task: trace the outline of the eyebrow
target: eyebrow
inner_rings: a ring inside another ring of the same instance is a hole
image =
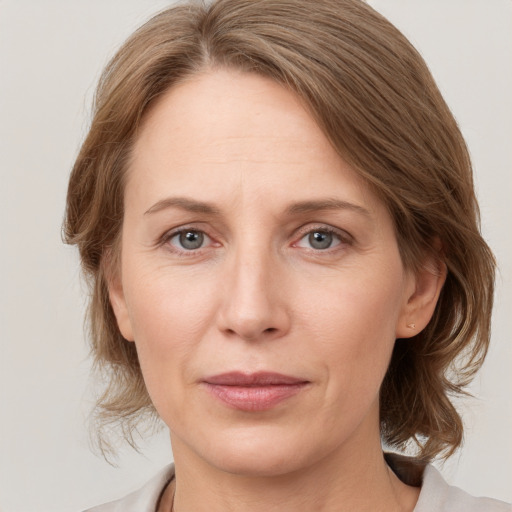
[[[370,211],[359,205],[345,201],[333,198],[328,198],[326,199],[297,202],[286,208],[286,213],[289,215],[306,213],[310,213],[318,211],[339,210],[350,210],[367,216],[371,216]]]
[[[318,211],[341,210],[351,210],[366,216],[371,216],[370,212],[365,208],[359,205],[345,201],[333,198],[326,198],[326,199],[302,201],[294,203],[285,209],[285,214],[289,216],[296,214],[312,213]],[[221,211],[213,204],[184,197],[171,197],[160,200],[147,210],[143,215],[152,214],[170,208],[178,208],[195,213],[199,213],[213,215],[220,215]]]
[[[220,210],[211,204],[206,202],[199,201],[183,197],[169,197],[159,201],[149,208],[143,215],[152,214],[168,208],[179,208],[191,212],[215,215],[220,215]]]

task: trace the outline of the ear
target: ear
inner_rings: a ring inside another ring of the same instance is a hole
[[[445,263],[439,258],[437,254],[432,254],[425,261],[420,269],[416,272],[411,271],[407,277],[404,296],[404,302],[400,316],[398,319],[396,329],[396,338],[409,338],[415,336],[425,328],[432,317],[440,294],[446,279],[447,271]]]
[[[117,321],[118,327],[123,337],[128,341],[134,341],[133,331],[129,313],[123,290],[120,267],[120,262],[114,262],[107,254],[104,269],[104,273],[108,289],[109,299]]]

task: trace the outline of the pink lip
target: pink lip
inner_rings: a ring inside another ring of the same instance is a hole
[[[245,411],[264,411],[272,408],[281,402],[297,394],[310,383],[306,380],[271,372],[261,372],[250,374],[245,374],[241,372],[231,372],[223,374],[207,377],[203,382],[210,393],[230,407]]]

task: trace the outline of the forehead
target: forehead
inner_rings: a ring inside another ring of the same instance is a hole
[[[369,191],[363,182],[334,149],[297,95],[271,80],[258,75],[229,70],[217,70],[197,75],[172,88],[155,103],[144,119],[135,144],[128,176],[127,195],[147,196],[147,201],[157,201],[163,193],[179,193],[193,196],[200,200],[210,200],[212,192],[221,199],[225,196],[254,194],[261,189],[278,201],[291,193],[313,196],[332,191],[367,203]]]
[[[216,146],[219,154],[238,151],[248,157],[244,151],[251,139],[260,138],[260,142],[266,139],[287,139],[307,137],[310,143],[303,150],[313,149],[332,150],[323,134],[301,103],[300,99],[296,94],[277,83],[260,75],[233,70],[220,69],[195,75],[168,90],[146,114],[135,147],[136,153],[141,146],[151,145],[155,148],[158,143],[163,143],[171,150],[178,148],[185,150],[189,147],[206,144],[212,153]]]

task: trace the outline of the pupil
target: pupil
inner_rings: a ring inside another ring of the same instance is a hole
[[[194,231],[188,231],[190,232],[180,233],[180,243],[185,249],[192,250],[201,247],[204,237],[202,233]]]
[[[309,235],[309,241],[311,246],[316,249],[324,249],[329,248],[332,243],[332,234],[327,232],[314,232]]]

